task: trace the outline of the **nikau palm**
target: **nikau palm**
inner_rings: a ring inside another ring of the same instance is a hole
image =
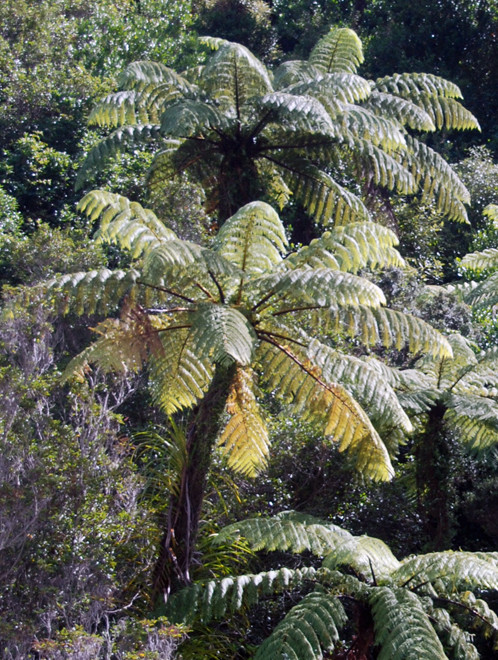
[[[477,648],[486,648],[490,655],[498,650],[498,617],[484,599],[487,592],[498,593],[498,553],[440,552],[409,557],[399,562],[382,540],[365,536],[354,536],[339,527],[304,514],[286,512],[269,519],[259,518],[242,521],[225,528],[216,541],[225,543],[242,536],[255,551],[306,552],[323,559],[321,566],[316,568],[316,558],[308,567],[303,559],[296,569],[280,568],[255,574],[234,576],[198,583],[175,594],[168,604],[167,613],[171,620],[205,624],[214,620],[226,620],[231,613],[249,608],[287,591],[297,590],[292,601],[299,600],[284,616],[253,656],[257,660],[320,660],[325,657],[368,659],[374,649],[378,660],[445,660],[449,658],[478,660],[481,656]],[[349,639],[350,645],[346,651],[342,642]]]
[[[272,72],[243,46],[220,39],[206,37],[203,41],[215,51],[204,66],[179,74],[160,63],[134,62],[120,76],[121,91],[104,99],[92,112],[90,123],[116,129],[91,151],[79,175],[80,186],[110,155],[153,141],[158,147],[149,175],[150,186],[159,187],[176,172],[187,171],[205,186],[212,209],[218,207],[221,222],[246,203],[261,199],[263,192],[282,205],[292,193],[319,224],[326,225],[369,220],[368,199],[392,190],[405,195],[419,194],[425,201],[434,201],[438,210],[456,220],[466,220],[465,204],[470,200],[467,190],[443,158],[412,134],[437,130],[478,128],[477,120],[455,99],[462,98],[457,86],[437,76],[425,74],[395,74],[372,82],[356,74],[363,59],[362,44],[353,30],[334,28],[317,43],[308,60],[285,62]]]
[[[178,491],[172,495],[169,520],[156,575],[156,588],[166,593],[171,585],[190,581],[189,571],[212,449],[217,442],[233,468],[251,476],[263,465],[269,442],[264,416],[258,401],[258,382],[337,442],[340,451],[347,451],[359,470],[371,479],[384,480],[393,475],[389,455],[380,433],[395,444],[397,432],[410,432],[411,424],[376,362],[344,355],[309,335],[307,329],[350,334],[366,345],[407,346],[414,352],[428,351],[439,357],[452,354],[448,342],[423,321],[385,308],[383,292],[375,285],[356,274],[360,268],[403,263],[395,248],[396,238],[390,230],[374,223],[358,223],[332,230],[302,249],[285,256],[287,245],[284,229],[275,210],[261,201],[248,204],[226,221],[210,249],[179,239],[150,212],[118,195],[98,191],[85,196],[79,208],[101,224],[96,237],[129,250],[135,266],[126,271],[103,270],[62,276],[50,283],[64,307],[70,306],[75,312],[107,314],[121,306],[120,318],[109,318],[97,326],[98,339],[71,363],[70,372],[83,372],[92,361],[105,369],[136,370],[147,364],[152,396],[168,416],[181,409],[191,409],[187,438],[186,461]]]

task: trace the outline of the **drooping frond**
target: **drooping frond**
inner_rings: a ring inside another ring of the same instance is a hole
[[[401,586],[409,586],[410,590],[415,590],[421,586],[430,583],[441,594],[449,595],[461,590],[486,589],[498,589],[498,553],[474,553],[461,551],[457,552],[447,551],[448,552],[430,553],[403,560],[399,569],[393,572],[391,576],[394,582]]]
[[[133,125],[137,123],[138,119],[136,106],[140,94],[133,90],[124,90],[109,95],[104,98],[93,108],[88,120],[90,125],[114,127],[128,124]]]
[[[465,375],[471,371],[478,363],[476,356],[469,341],[458,333],[454,333],[447,338],[452,350],[451,355],[437,357],[433,355],[424,355],[417,363],[417,368],[433,377],[435,385],[438,389],[451,389],[456,385],[461,382]]]
[[[339,599],[317,590],[307,595],[294,607],[287,614],[258,649],[254,656],[255,660],[275,660],[279,659],[294,660],[322,660],[323,656],[322,650],[333,651],[335,644],[339,639],[339,632],[347,621],[347,615]]]
[[[388,152],[403,152],[406,148],[405,132],[397,124],[384,116],[380,116],[372,112],[365,107],[351,104],[345,106],[344,121],[348,130],[357,137],[370,142],[375,146],[379,146]]]
[[[470,591],[466,591],[455,598],[451,598],[456,602],[448,604],[453,618],[463,627],[470,632],[479,634],[490,642],[493,651],[498,651],[498,616],[483,599],[478,598]]]
[[[476,271],[489,269],[498,267],[498,248],[489,248],[480,252],[476,252],[465,255],[462,259],[461,265],[471,270],[476,270]]]
[[[452,621],[448,611],[440,608],[431,608],[429,612],[432,623],[436,631],[444,646],[445,650],[449,650],[450,656],[456,660],[480,660],[481,657],[477,649],[472,642],[473,636],[462,629]]]
[[[346,309],[330,308],[330,318],[332,325],[337,331],[341,330],[360,341],[367,347],[378,345],[399,350],[406,346],[413,354],[425,352],[435,356],[443,357],[452,355],[451,347],[445,337],[423,320],[408,314],[382,307],[375,308],[362,306],[356,306]]]
[[[199,139],[205,138],[215,129],[222,131],[227,131],[234,125],[235,119],[224,114],[213,105],[209,105],[201,101],[189,99],[185,99],[171,105],[162,113],[161,120],[161,131],[164,135],[176,138],[188,138],[194,136]]]
[[[484,208],[483,213],[483,215],[489,217],[492,222],[498,226],[498,204],[489,204]]]
[[[354,145],[355,153],[353,158],[357,163],[359,171],[368,173],[367,176],[371,177],[372,182],[389,190],[395,190],[402,194],[408,194],[415,193],[417,189],[417,183],[415,178],[409,170],[393,156],[374,144],[370,140],[360,139],[354,139]]]
[[[467,287],[464,296],[466,302],[472,306],[479,307],[490,307],[496,305],[498,302],[498,271],[479,284]]]
[[[430,117],[438,130],[444,128],[448,130],[470,130],[475,129],[480,130],[480,126],[475,116],[460,103],[453,98],[435,97],[423,94],[419,97],[418,101]]]
[[[462,98],[461,92],[457,85],[436,75],[423,73],[406,73],[402,74],[395,74],[375,80],[375,89],[393,94],[410,99],[417,99],[420,94],[426,94],[451,98]]]
[[[267,552],[278,551],[297,553],[308,551],[321,558],[353,538],[349,532],[337,526],[318,519],[310,515],[292,511],[285,511],[269,518],[256,518],[248,519],[226,526],[219,534],[216,542],[222,543],[239,536],[244,537],[254,551],[263,550]]]
[[[253,202],[246,205],[224,223],[219,231],[214,243],[214,248],[226,259],[246,273],[257,274],[270,270],[282,260],[282,256],[287,245],[285,230],[278,215],[271,206],[263,202]]]
[[[339,451],[347,450],[359,471],[366,476],[375,480],[388,480],[392,475],[392,466],[385,446],[365,413],[356,402],[342,386],[326,382],[322,377],[319,368],[309,362],[305,357],[301,357],[268,337],[258,352],[258,358],[265,366],[264,379],[277,396],[292,405],[304,421],[310,421],[318,424],[325,436],[329,436],[338,443]]]
[[[184,621],[189,622],[197,619],[203,622],[224,618],[227,613],[255,605],[262,597],[272,595],[304,584],[308,581],[314,581],[317,572],[312,568],[292,569],[284,568],[261,573],[254,575],[250,574],[237,577],[226,577],[222,579],[197,584],[186,588],[172,595],[168,601],[167,608],[168,617],[173,621]]]
[[[357,68],[364,60],[361,41],[353,30],[346,28],[342,28],[332,27],[328,34],[321,38],[310,54],[309,61],[313,66],[326,73],[337,72],[356,73]]]
[[[405,264],[399,252],[395,248],[398,244],[398,240],[393,231],[378,223],[369,222],[367,223],[354,223],[325,232],[317,239],[313,239],[309,245],[303,247],[287,257],[286,262],[295,267],[307,264],[314,268],[327,267],[353,273],[357,273],[361,268],[392,267],[401,267]]]
[[[114,131],[108,136],[100,141],[90,149],[78,172],[75,184],[76,190],[82,189],[86,181],[97,173],[102,169],[109,159],[113,158],[123,151],[135,148],[142,148],[149,142],[155,141],[161,137],[160,132],[160,125],[147,123],[145,124],[122,126]],[[174,147],[178,148],[179,142],[175,140]]]
[[[173,70],[158,62],[146,61],[142,60],[131,63],[122,71],[118,77],[118,84],[121,89],[129,89],[142,90],[151,86],[166,84],[178,90],[184,94],[192,93],[194,90],[192,84],[185,78]]]
[[[411,422],[401,406],[394,391],[379,371],[371,367],[369,363],[353,356],[343,354],[336,351],[316,340],[312,340],[309,346],[308,353],[310,360],[320,368],[325,379],[330,382],[340,382],[369,413],[370,418],[388,428],[400,428],[406,433],[412,432]]]
[[[161,344],[160,349],[156,350],[149,361],[149,385],[154,400],[168,416],[179,410],[192,407],[206,392],[213,376],[214,371],[211,361],[206,357],[198,354],[193,350],[189,327],[180,327],[187,324],[185,318],[182,323],[177,321],[172,323],[159,335]]]
[[[118,244],[121,248],[130,250],[132,258],[139,258],[145,251],[157,246],[166,241],[177,239],[176,234],[162,223],[152,211],[143,208],[140,204],[120,195],[100,190],[95,190],[87,194],[78,204],[77,208],[93,221],[100,218],[100,225],[95,237],[98,242]]]
[[[402,125],[420,131],[434,131],[436,128],[429,114],[422,108],[408,99],[403,98],[395,95],[373,89],[364,106],[376,114],[384,117],[388,117]]]
[[[256,336],[252,327],[245,316],[235,308],[217,304],[200,304],[196,312],[192,314],[191,323],[192,321],[191,339],[193,350],[199,355],[203,355],[214,363],[225,364],[234,361],[239,365],[246,366],[250,364],[256,341]]]
[[[342,567],[353,570],[354,574],[365,581],[374,584],[378,581],[387,579],[391,573],[399,568],[400,563],[386,544],[379,539],[367,536],[352,536],[335,547],[324,559],[323,567],[332,570]]]
[[[379,660],[448,660],[443,647],[418,597],[405,589],[393,589],[386,587],[380,587],[372,591],[370,601],[374,622],[376,643],[380,646],[380,651],[377,656]]]
[[[311,83],[325,76],[324,72],[307,61],[303,60],[292,60],[281,63],[275,71],[273,79],[274,89],[281,90],[303,83]]]
[[[318,71],[308,80],[300,81],[290,85],[284,90],[294,94],[302,94],[314,97],[321,101],[333,118],[336,113],[330,111],[334,108],[343,108],[345,103],[352,103],[363,101],[370,97],[371,89],[369,82],[365,79],[355,74],[342,72],[329,73],[325,74]]]
[[[229,420],[220,437],[218,443],[228,460],[228,465],[236,471],[249,476],[254,476],[262,467],[265,463],[269,448],[269,437],[267,428],[253,390],[254,386],[254,374],[252,369],[237,367],[227,400],[226,409],[229,416]]]
[[[272,110],[279,121],[283,123],[287,131],[292,131],[304,136],[310,135],[317,139],[321,136],[330,137],[336,137],[341,134],[336,124],[331,120],[330,115],[320,101],[313,97],[302,94],[293,94],[283,91],[278,91],[266,95],[260,100],[260,105],[263,109]]]
[[[471,450],[481,452],[498,445],[498,404],[492,399],[467,394],[461,396],[451,395],[448,402],[449,409],[444,417],[458,433],[463,443]]]

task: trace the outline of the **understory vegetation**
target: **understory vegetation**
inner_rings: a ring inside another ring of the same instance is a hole
[[[498,652],[498,149],[497,110],[498,16],[494,2],[377,0],[368,4],[346,0],[195,0],[10,0],[0,5],[0,484],[0,659],[7,660],[269,659],[402,660],[492,660]]]

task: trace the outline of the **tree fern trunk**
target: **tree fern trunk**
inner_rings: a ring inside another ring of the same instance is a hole
[[[226,368],[218,366],[209,389],[199,404],[193,409],[187,432],[187,459],[181,475],[178,493],[171,495],[166,528],[159,549],[159,556],[154,570],[153,591],[154,600],[159,604],[160,600],[167,599],[170,592],[175,591],[190,583],[191,579],[190,571],[194,553],[212,450],[219,432],[230,384],[236,366]]]

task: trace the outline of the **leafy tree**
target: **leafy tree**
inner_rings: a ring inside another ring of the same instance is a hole
[[[383,307],[384,296],[379,288],[355,274],[362,266],[401,263],[393,233],[372,222],[340,227],[283,259],[287,244],[284,229],[274,209],[261,201],[244,206],[224,224],[211,250],[179,239],[150,212],[120,196],[97,191],[84,197],[79,207],[93,219],[102,218],[97,239],[128,249],[135,263],[129,271],[96,270],[55,279],[51,285],[65,306],[81,314],[107,313],[122,304],[120,319],[109,318],[96,327],[100,338],[72,362],[71,371],[84,370],[88,362],[95,362],[105,369],[137,370],[147,361],[152,396],[167,415],[191,408],[179,491],[172,494],[170,513],[156,575],[157,587],[167,591],[172,582],[187,582],[213,444],[221,444],[231,466],[245,474],[254,474],[264,461],[269,442],[264,416],[257,399],[257,377],[278,397],[287,402],[351,454],[359,470],[372,479],[387,479],[393,474],[388,452],[378,433],[384,429],[392,447],[396,446],[398,429],[410,430],[410,424],[391,387],[385,385],[382,369],[374,362],[351,357],[311,337],[318,326],[333,337],[340,333],[353,336],[365,345],[406,346],[412,351],[431,351],[442,356],[449,351],[448,343],[425,322]],[[369,410],[368,417],[357,401]]]
[[[206,187],[211,209],[217,208],[222,222],[244,204],[262,198],[263,192],[282,205],[291,193],[318,222],[326,225],[368,220],[367,204],[379,199],[385,207],[387,190],[412,195],[420,192],[425,201],[434,200],[437,210],[454,219],[466,220],[464,204],[470,201],[466,189],[444,159],[409,132],[429,132],[438,129],[465,129],[479,126],[473,116],[455,99],[461,96],[456,86],[438,77],[422,74],[397,74],[371,82],[355,73],[363,58],[361,42],[352,30],[334,28],[316,45],[307,61],[284,62],[273,74],[244,46],[214,38],[204,39],[215,51],[202,68],[179,74],[160,63],[138,62],[131,64],[120,77],[120,92],[107,97],[93,109],[89,123],[117,128],[90,152],[79,174],[80,185],[110,157],[127,148],[143,145],[152,138],[161,144],[150,168],[149,182],[153,191],[176,172],[187,171]]]
[[[322,659],[325,653],[340,657],[368,658],[374,649],[379,659],[406,660],[460,658],[468,660],[479,658],[481,649],[490,653],[498,649],[498,617],[485,600],[486,595],[494,595],[498,589],[498,566],[496,553],[441,552],[414,556],[398,561],[387,546],[378,539],[365,536],[353,536],[341,528],[309,516],[290,511],[269,519],[255,518],[230,525],[219,534],[219,541],[243,536],[256,551],[307,553],[308,563],[300,559],[298,568],[277,567],[257,574],[249,574],[198,583],[175,594],[166,605],[169,615],[179,620],[208,622],[227,618],[230,614],[278,597],[283,592],[293,591],[293,605],[253,655],[256,659],[301,658]],[[316,558],[323,558],[321,566]]]

